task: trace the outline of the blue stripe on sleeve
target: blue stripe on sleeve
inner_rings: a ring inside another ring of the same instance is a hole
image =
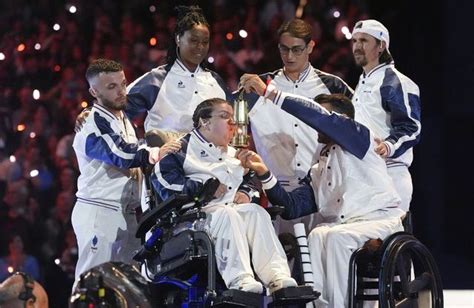
[[[128,89],[127,94],[128,104],[126,110],[126,114],[131,118],[142,112],[152,109],[163,83],[169,71],[169,67],[161,66],[160,67],[147,73],[139,80]]]
[[[103,117],[95,111],[93,120],[100,133],[100,136],[94,133],[87,136],[85,144],[85,149],[86,155],[92,158],[100,160],[120,168],[131,168],[140,166],[148,161],[148,152],[144,149],[138,150],[138,145],[125,142],[125,140],[111,128],[110,123]]]
[[[98,113],[94,113],[94,122],[100,133],[102,138],[107,142],[110,149],[116,150],[119,156],[126,156],[126,154],[130,154],[135,155],[138,150],[138,144],[134,143],[128,143],[117,133],[112,129],[109,121],[103,117]]]
[[[362,159],[370,148],[370,132],[366,127],[352,119],[333,113],[329,114],[327,110],[322,107],[318,104],[302,97],[296,97],[288,96],[285,97],[281,108],[299,119],[319,132],[324,134],[347,151],[356,156],[357,158]]]
[[[408,93],[408,102],[405,101],[403,89],[400,80],[394,71],[389,68],[386,72],[380,91],[382,101],[382,105],[385,110],[390,113],[392,128],[389,135],[386,139],[394,144],[396,151],[391,157],[395,158],[400,156],[408,149],[412,147],[419,142],[421,129],[420,125],[421,111],[420,99],[418,95]]]
[[[331,94],[342,94],[351,99],[352,99],[353,94],[353,90],[340,78],[334,75],[322,72],[322,71],[316,69],[315,71],[318,76],[328,89]]]
[[[142,163],[148,160],[148,154],[146,150],[142,149],[138,151],[133,154],[123,155],[123,153],[118,153],[111,148],[109,143],[105,140],[103,135],[99,136],[95,134],[90,134],[86,139],[85,147],[85,151],[87,156],[107,163],[115,166],[119,168],[129,168],[140,167]]]
[[[184,193],[190,196],[196,196],[202,187],[202,183],[190,179],[186,177],[183,166],[186,158],[187,148],[190,137],[189,134],[181,139],[181,148],[178,152],[169,154],[162,158],[155,166],[154,171],[151,177],[151,182],[154,189],[161,199],[165,200],[172,195],[178,193]]]
[[[232,102],[233,100],[233,96],[231,92],[228,88],[226,84],[222,78],[215,72],[211,70],[206,70],[211,73],[212,77],[214,78],[225,93],[226,97],[226,99],[228,102]]]
[[[279,182],[270,189],[266,190],[265,191],[270,202],[275,205],[283,206],[285,209],[281,217],[288,220],[308,215],[312,213],[317,212],[317,206],[314,198],[314,194],[312,189],[310,185],[306,182],[301,186],[290,192],[286,192],[283,188]]]

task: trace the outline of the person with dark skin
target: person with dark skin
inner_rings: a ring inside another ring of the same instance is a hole
[[[127,94],[129,105],[125,112],[132,118],[139,113],[147,111],[147,115],[145,119],[145,132],[155,129],[177,132],[186,133],[192,130],[192,118],[193,112],[198,104],[205,99],[214,98],[230,99],[230,93],[219,75],[203,66],[209,49],[210,39],[210,27],[199,6],[177,6],[176,10],[178,14],[172,42],[167,54],[167,64],[156,67],[130,84],[127,89]]]
[[[349,261],[354,250],[363,246],[367,240],[375,238],[383,239],[396,232],[403,230],[401,219],[405,212],[398,208],[400,199],[388,174],[384,159],[376,151],[377,143],[372,133],[364,126],[354,121],[354,107],[348,98],[339,94],[317,96],[313,102],[303,97],[277,91],[273,87],[267,88],[263,82],[253,84],[252,91],[266,98],[266,103],[272,104],[303,121],[319,132],[319,140],[324,146],[321,151],[319,160],[309,171],[301,186],[290,192],[285,191],[259,155],[252,151],[242,149],[237,155],[243,166],[256,172],[270,201],[286,208],[281,216],[285,219],[292,219],[317,212],[322,216],[322,222],[312,229],[308,237],[308,244],[314,277],[314,288],[323,294],[317,301],[318,307],[347,307],[347,300]]]

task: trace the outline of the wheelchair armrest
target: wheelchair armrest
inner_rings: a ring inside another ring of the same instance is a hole
[[[192,202],[192,199],[188,196],[184,194],[175,194],[170,197],[161,203],[156,207],[145,213],[140,220],[136,234],[136,238],[142,238],[145,234],[148,231],[155,225],[157,220],[162,217],[169,214],[174,210],[178,210],[186,204]]]

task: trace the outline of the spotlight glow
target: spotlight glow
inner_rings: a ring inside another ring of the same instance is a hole
[[[56,258],[54,261],[55,264],[58,265],[61,263],[60,260],[61,259]]]
[[[25,44],[21,43],[17,46],[17,51],[19,52],[23,52],[26,48]]]
[[[39,171],[35,169],[33,170],[31,170],[30,173],[30,177],[32,177],[32,178],[37,176],[39,175]]]
[[[233,34],[229,32],[226,34],[226,39],[228,40],[232,40],[233,38]]]
[[[343,34],[347,34],[350,33],[350,32],[347,26],[343,26],[341,29],[341,31]]]
[[[10,155],[9,159],[11,163],[17,162],[16,161],[16,157],[14,155]]]
[[[41,48],[41,44],[40,43],[36,43],[34,46],[35,51],[36,50],[40,50]]]
[[[86,101],[82,101],[81,103],[81,107],[84,108],[88,107],[88,103]]]
[[[7,270],[10,274],[14,272],[14,268],[12,266],[8,266]]]
[[[33,139],[36,137],[36,133],[34,132],[30,132],[29,136],[32,140]]]
[[[156,6],[152,5],[149,7],[149,11],[152,13],[154,13],[156,10]]]
[[[336,9],[333,13],[334,18],[339,18],[340,16],[340,12],[337,10]]]
[[[350,33],[346,33],[345,36],[347,40],[351,40],[352,39],[352,35]]]
[[[153,38],[150,38],[149,42],[150,46],[156,46],[157,44],[157,39],[155,37],[151,37]]]
[[[5,54],[2,52],[0,52],[0,61],[6,60],[5,59]]]
[[[25,130],[26,126],[23,124],[18,124],[17,127],[17,131],[20,132]]]
[[[61,28],[59,24],[55,23],[53,26],[53,30],[55,31],[59,31]]]
[[[248,34],[246,30],[242,29],[239,31],[239,33],[240,37],[245,38],[249,35]]]
[[[69,7],[69,12],[73,14],[77,12],[77,10],[76,6],[72,5]]]
[[[40,91],[37,89],[36,88],[33,92],[33,98],[34,100],[38,100],[40,97]]]
[[[208,58],[208,62],[210,63],[214,63],[215,59],[211,56],[209,57]]]

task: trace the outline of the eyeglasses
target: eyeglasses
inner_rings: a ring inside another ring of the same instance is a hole
[[[291,48],[284,45],[278,44],[278,48],[281,54],[284,55],[288,55],[290,51],[296,56],[300,56],[307,47],[307,43],[303,46],[295,46],[291,47]]]
[[[225,112],[217,114],[214,115],[211,115],[211,117],[216,118],[220,118],[226,120],[227,120],[229,125],[234,125],[238,124],[234,121],[233,116],[232,114]]]

